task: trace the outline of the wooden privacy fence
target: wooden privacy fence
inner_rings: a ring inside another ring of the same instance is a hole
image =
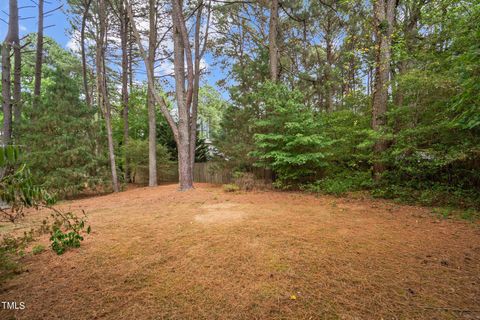
[[[210,162],[203,163],[194,163],[194,182],[210,183],[215,184],[225,184],[233,182],[233,174],[230,169],[222,168],[218,163]]]
[[[203,163],[194,163],[194,182],[217,184],[226,184],[234,182],[234,175],[231,168],[227,168],[216,162],[207,162]],[[177,163],[160,166],[157,170],[158,183],[178,182],[178,170]],[[272,180],[272,174],[271,170],[260,168],[256,168],[250,171],[258,179],[268,182]],[[134,182],[141,184],[148,184],[148,168],[143,167],[137,168]]]

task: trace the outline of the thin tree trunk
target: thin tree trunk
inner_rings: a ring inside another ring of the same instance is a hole
[[[396,106],[403,106],[404,100],[404,93],[401,89],[399,84],[397,80],[397,82],[395,87],[395,91],[393,95],[393,101]],[[399,77],[405,74],[407,70],[407,61],[403,60],[399,62],[398,67],[398,75]]]
[[[189,110],[187,106],[191,105],[193,89],[193,64],[191,54],[191,49],[188,42],[188,36],[183,15],[179,10],[181,10],[181,6],[179,2],[172,0],[172,7],[173,36],[174,42],[174,64],[177,107],[179,118],[177,125],[169,112],[166,101],[153,89],[153,95],[160,109],[171,129],[178,149],[178,161],[180,189],[182,191],[188,190],[193,188],[193,180],[191,172],[192,167],[190,160],[190,138],[189,129],[190,125]],[[133,32],[142,58],[146,66],[148,65],[148,57],[142,44],[140,36],[135,24],[132,8],[129,4],[127,0],[125,0]],[[185,56],[187,57],[189,88],[185,94]],[[147,67],[147,79],[151,87],[154,88],[154,73]],[[184,41],[187,41],[187,46],[184,46]]]
[[[148,110],[149,143],[149,186],[157,186],[156,140],[156,123],[155,100],[153,93],[155,89],[153,86],[155,84],[149,82],[148,86],[147,102]],[[156,17],[156,0],[149,0],[149,22],[150,26],[149,35],[148,64],[146,67],[150,69],[150,73],[154,74],[155,53],[157,44]]]
[[[386,115],[388,99],[388,91],[391,55],[391,36],[392,36],[396,2],[395,0],[376,0],[374,3],[374,16],[377,52],[376,55],[375,79],[372,108],[372,129],[381,133],[386,123]],[[387,148],[387,141],[381,137],[374,145],[374,153],[373,176],[375,180],[379,180],[382,174],[385,170],[385,166],[380,159],[381,155]]]
[[[34,93],[33,106],[35,107],[38,100],[40,96],[41,89],[42,73],[43,53],[44,35],[43,37],[44,19],[44,0],[38,0],[38,23],[37,38],[36,57],[35,72]]]
[[[200,68],[200,38],[201,16],[203,8],[203,2],[197,10],[195,25],[195,29],[194,50],[195,54],[194,61],[194,83],[192,104],[192,108],[190,118],[190,148],[189,153],[191,166],[192,168],[191,172],[193,176],[195,160],[196,143],[197,131],[197,116],[198,112],[199,90]]]
[[[334,112],[333,97],[333,78],[332,74],[333,64],[333,43],[330,32],[330,28],[328,28],[326,34],[325,41],[326,39],[326,54],[327,62],[325,75],[326,89],[326,96],[327,112]]]
[[[175,141],[178,145],[178,129],[176,124],[172,116],[169,112],[165,99],[161,96],[154,90],[153,94],[156,101],[159,106],[161,111],[165,118],[172,132]],[[135,38],[138,47],[140,52],[140,55],[144,62],[146,67],[148,64],[148,57],[146,52],[142,44],[141,38],[135,23],[132,9],[130,5],[127,0],[125,0],[126,5],[129,18],[131,25],[132,32]],[[147,76],[147,80],[153,88],[154,86],[154,75],[149,68],[146,68]]]
[[[414,49],[414,45],[417,40],[418,28],[418,23],[421,18],[422,8],[425,2],[422,0],[420,1],[413,1],[409,3],[404,3],[405,8],[406,10],[404,18],[404,22],[402,26],[403,31],[406,50],[408,52],[412,52]],[[412,62],[411,57],[403,57],[398,63],[398,78],[400,78],[404,75],[410,70],[412,66]],[[399,85],[397,81],[393,98],[395,106],[403,106],[404,102],[404,93],[402,89]]]
[[[14,97],[12,101],[11,88],[11,60],[10,56],[13,47],[15,60],[17,59],[16,55],[15,48],[18,45],[18,5],[16,0],[9,0],[9,17],[8,30],[2,49],[2,76],[3,116],[3,144],[7,145],[11,143],[13,124],[12,110],[18,101],[19,93],[16,91],[20,89],[16,73],[17,71],[17,61],[15,61],[14,73]]]
[[[21,111],[22,107],[21,92],[21,68],[22,64],[21,59],[21,48],[19,34],[19,26],[18,5],[17,0],[10,0],[10,15],[12,15],[12,43],[14,55],[14,81],[13,94],[14,122],[16,126],[13,133],[14,137],[16,131],[18,134],[18,125],[21,120]]]
[[[106,17],[105,4],[104,0],[98,0],[98,15],[99,33],[97,38],[96,55],[97,81],[98,98],[99,104],[104,111],[104,115],[106,123],[109,156],[112,176],[112,184],[114,192],[119,192],[119,186],[116,169],[112,128],[111,123],[111,107],[108,96],[106,85],[105,64],[104,66],[105,58],[105,42],[106,32],[105,27]]]
[[[3,101],[2,105],[3,113],[3,122],[2,143],[7,146],[10,143],[12,134],[12,112],[11,89],[11,61],[10,57],[11,47],[11,41],[8,33],[4,42],[2,46],[2,93]]]
[[[278,78],[278,49],[277,44],[278,22],[278,13],[279,5],[278,0],[270,0],[270,12],[269,35],[269,54],[270,70],[271,80],[275,82]]]
[[[85,32],[88,15],[92,0],[87,0],[85,4],[85,8],[83,13],[81,26],[80,37],[81,54],[82,66],[82,70],[83,84],[85,93],[86,103],[89,108],[91,108],[92,104],[90,92],[88,84],[88,68],[86,59],[85,38]]]
[[[204,5],[203,6],[203,2],[197,11],[195,29],[194,50],[195,54],[194,63],[194,85],[193,92],[192,109],[190,123],[190,152],[191,170],[193,175],[195,160],[196,143],[197,133],[197,125],[198,111],[200,78],[201,72],[200,67],[200,63],[203,56],[206,50],[210,21],[211,8],[209,3],[207,19],[205,33],[203,41],[203,48],[200,48],[200,40],[201,18]]]
[[[128,144],[129,134],[129,121],[128,116],[129,100],[128,75],[129,77],[128,36],[128,17],[126,8],[123,2],[119,5],[121,9],[119,13],[120,19],[120,35],[121,39],[122,67],[121,75],[122,89],[122,104],[123,126],[123,144],[125,148]],[[125,181],[128,183],[130,179],[129,166],[129,160],[126,152],[124,161],[125,165],[124,170]]]

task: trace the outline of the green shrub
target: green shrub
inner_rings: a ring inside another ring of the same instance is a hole
[[[266,82],[258,87],[255,92],[251,94],[251,102],[261,107],[262,116],[254,122],[254,151],[251,152],[251,156],[258,160],[256,165],[271,168],[275,173],[277,178],[275,182],[275,186],[286,189],[294,188],[314,180],[327,164],[325,159],[327,155],[326,148],[334,142],[323,134],[321,119],[317,118],[311,109],[303,103],[303,95],[298,91],[292,91],[285,85]]]
[[[45,251],[45,246],[44,246],[40,244],[39,245],[35,245],[32,249],[32,253],[35,255],[39,254]]]
[[[240,187],[235,184],[227,184],[223,185],[223,190],[226,192],[236,192],[240,190]]]
[[[368,172],[343,172],[336,175],[333,175],[317,181],[315,183],[303,186],[303,189],[308,191],[329,194],[337,195],[338,196],[349,192],[361,190],[368,189],[372,187],[372,183],[371,174]]]
[[[373,197],[391,199],[400,202],[414,204],[419,204],[427,206],[436,206],[472,209],[480,210],[480,194],[474,190],[467,190],[456,187],[437,184],[423,184],[425,185],[409,183],[396,184],[387,180],[375,186],[371,193]]]
[[[477,211],[473,209],[467,209],[460,214],[460,218],[469,221],[473,221],[480,220],[480,211]]]

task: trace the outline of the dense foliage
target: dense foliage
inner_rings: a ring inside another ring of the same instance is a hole
[[[245,42],[252,45],[249,60],[228,49],[239,45],[229,38],[221,38],[225,46],[217,50],[220,57],[227,56],[236,62],[231,70],[237,82],[230,88],[232,103],[225,113],[217,143],[232,166],[244,171],[256,163],[272,169],[280,186],[302,185],[303,189],[336,194],[359,190],[371,190],[374,196],[426,204],[480,208],[480,140],[479,105],[479,43],[480,30],[477,22],[480,12],[479,3],[443,0],[433,2],[411,1],[400,2],[397,7],[397,21],[393,35],[390,91],[386,115],[387,123],[381,132],[372,130],[372,100],[375,60],[375,44],[369,35],[372,31],[367,18],[370,10],[367,5],[354,1],[336,5],[337,14],[319,4],[292,6],[289,14],[280,19],[280,29],[286,30],[280,39],[281,63],[283,70],[279,85],[268,84],[267,56],[252,34],[247,31]],[[372,163],[380,160],[387,169],[378,181],[373,181],[371,173]],[[372,152],[374,143],[380,139],[387,141],[387,149],[378,157]],[[302,18],[313,16],[322,11],[324,19],[317,23],[302,25]],[[304,39],[311,35],[309,46],[300,47],[295,33],[302,30]],[[236,12],[229,11],[225,16],[241,16],[245,10],[239,6]],[[332,38],[343,44],[337,47],[331,47]],[[319,41],[314,35],[315,29],[324,38]],[[300,20],[292,21],[292,13]],[[261,29],[260,25],[253,24],[249,26]],[[344,16],[338,12],[352,13]]]
[[[389,62],[385,122],[380,129],[373,127],[372,113],[379,54],[377,27],[385,32],[389,21],[382,21],[376,27],[374,2],[353,1],[282,1],[278,15],[276,45],[278,74],[271,74],[270,1],[220,3],[210,8],[215,36],[207,39],[202,69],[210,78],[199,83],[197,131],[195,161],[221,160],[234,171],[252,171],[259,166],[273,170],[276,186],[339,194],[351,191],[370,190],[373,195],[411,202],[480,208],[480,166],[480,50],[480,4],[474,1],[428,1],[406,0],[395,3],[390,49],[392,58]],[[84,71],[80,53],[65,50],[46,36],[43,51],[42,90],[34,109],[32,92],[35,75],[36,34],[30,34],[24,39],[25,51],[22,57],[22,118],[14,124],[13,142],[23,146],[33,182],[64,198],[92,190],[110,190],[111,178],[105,108],[101,106],[94,68],[98,8],[94,5],[86,17],[86,63]],[[111,106],[113,153],[117,161],[115,170],[125,183],[131,182],[139,170],[147,170],[149,129],[148,87],[132,36],[127,34],[128,50],[118,41],[124,30],[119,27],[122,8],[109,3],[106,14],[113,36],[106,44],[106,85]],[[158,171],[177,160],[177,145],[172,131],[157,101],[154,108]],[[162,97],[175,122],[179,122],[171,73],[154,78],[155,89]],[[155,55],[160,69],[165,69],[173,53],[162,37]],[[79,1],[69,1],[74,36],[86,8]],[[372,165],[380,162],[385,168],[379,179],[372,180]],[[157,16],[168,14],[168,2],[158,1]],[[135,4],[135,14],[143,15],[151,8]],[[380,153],[374,151],[374,144],[384,141],[386,148]],[[217,87],[229,93],[229,101],[213,87],[214,79]],[[209,72],[210,65],[223,68],[223,73]],[[121,53],[127,53],[128,67],[119,59]],[[204,18],[200,30],[206,28]]]
[[[138,171],[148,172],[148,157],[144,156],[148,153],[148,140],[138,140],[130,139],[127,144],[123,147],[123,151],[128,159],[128,169],[130,172],[132,181],[136,181],[135,179]],[[157,165],[159,172],[163,168],[170,167],[168,166],[171,162],[171,155],[167,147],[158,143],[156,157],[157,155]]]
[[[105,155],[96,150],[104,144],[100,140],[102,127],[99,122],[95,120],[94,113],[85,106],[79,99],[79,89],[75,82],[65,74],[64,70],[58,69],[48,80],[44,85],[46,93],[42,96],[41,102],[37,104],[35,108],[28,108],[25,113],[26,117],[22,131],[21,140],[28,154],[26,159],[36,182],[48,190],[58,193],[62,197],[75,195],[87,189],[93,190],[98,186],[102,186],[107,176]]]
[[[302,103],[302,95],[296,91],[290,91],[287,87],[267,82],[258,88],[250,96],[250,103],[258,106],[261,110],[262,115],[254,122],[253,127],[255,132],[253,136],[254,142],[254,150],[251,155],[258,159],[257,164],[264,165],[273,169],[277,175],[276,185],[286,188],[313,181],[322,174],[322,170],[326,165],[327,147],[333,142],[324,135],[321,120],[316,118],[311,110]]]

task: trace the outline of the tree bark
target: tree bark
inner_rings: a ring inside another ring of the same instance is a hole
[[[13,131],[13,135],[15,136],[15,131],[18,133],[19,126],[18,125],[21,120],[22,98],[21,100],[21,68],[22,64],[21,59],[21,49],[19,33],[19,26],[18,5],[17,0],[10,0],[10,15],[12,15],[12,20],[8,22],[12,24],[12,43],[14,55],[14,76],[13,97],[13,101],[14,123],[16,126]]]
[[[278,14],[279,4],[278,0],[270,0],[270,11],[269,34],[269,54],[270,70],[271,80],[275,82],[278,80],[278,49],[277,44],[278,22]]]
[[[98,0],[98,24],[99,28],[96,46],[96,58],[97,80],[98,101],[100,106],[104,112],[104,116],[106,123],[109,156],[112,176],[112,184],[114,192],[119,192],[119,185],[117,176],[112,129],[111,122],[111,107],[106,86],[105,63],[105,49],[106,27],[105,28],[106,17],[105,4],[104,0]]]
[[[200,49],[200,34],[202,13],[204,6],[203,1],[197,11],[195,27],[194,50],[195,54],[194,61],[194,80],[193,95],[191,116],[190,123],[190,159],[192,170],[192,175],[193,175],[195,160],[196,143],[197,133],[198,106],[199,100],[200,74],[201,76],[200,63],[202,58],[206,50],[210,23],[211,8],[209,2],[205,33],[203,41],[203,47]]]
[[[6,38],[2,46],[2,93],[3,101],[2,105],[3,113],[3,122],[2,143],[6,145],[10,144],[12,133],[12,110],[11,87],[11,62],[10,60],[11,44],[8,32]]]
[[[40,96],[41,89],[42,73],[43,53],[44,35],[43,37],[44,21],[44,0],[38,0],[38,23],[37,38],[36,57],[35,72],[34,93],[33,106],[35,107],[38,100]]]
[[[20,71],[20,62],[18,55],[20,51],[19,38],[18,4],[16,0],[9,0],[9,17],[8,30],[2,49],[2,90],[3,104],[2,106],[4,115],[3,116],[3,144],[7,145],[11,143],[13,126],[13,120],[12,113],[14,108],[16,113],[19,106],[21,90],[19,81],[20,79],[18,72]],[[11,88],[11,60],[10,55],[13,47],[15,60],[14,69],[14,92],[13,99],[12,101]]]
[[[194,71],[193,62],[189,40],[184,17],[182,11],[182,4],[177,0],[172,0],[172,11],[171,15],[173,24],[174,56],[175,89],[176,93],[176,100],[178,112],[178,125],[174,120],[167,107],[167,102],[153,89],[153,95],[162,113],[165,117],[172,131],[177,146],[178,154],[178,162],[180,191],[188,190],[193,188],[193,181],[192,166],[190,154],[191,147],[190,134],[190,106],[192,105],[194,76]],[[132,9],[127,0],[125,0],[131,24],[132,30],[145,65],[148,65],[148,57],[142,44],[140,36],[135,24]],[[148,68],[146,68],[149,85],[154,89],[154,73]],[[187,61],[187,72],[188,86],[185,91],[185,57]]]
[[[388,99],[388,92],[391,56],[391,41],[395,14],[396,0],[376,0],[374,3],[374,19],[376,42],[376,55],[375,78],[372,108],[372,129],[378,132],[382,132],[386,123],[386,115]],[[387,141],[381,137],[374,145],[374,154],[373,175],[374,179],[378,181],[385,170],[385,166],[380,159],[381,155],[387,148]]]
[[[406,52],[413,52],[415,44],[417,40],[418,30],[418,23],[421,18],[422,8],[426,1],[427,0],[416,0],[418,1],[405,2],[403,5],[405,10],[403,19],[403,24],[401,27],[403,31]],[[412,68],[412,59],[408,57],[405,57],[398,62],[398,76],[400,77],[406,74]],[[393,98],[395,106],[403,106],[404,102],[404,93],[397,83]]]
[[[123,2],[120,5],[120,10],[119,14],[120,20],[120,27],[121,49],[122,61],[121,65],[122,71],[121,70],[122,93],[122,105],[123,127],[123,144],[125,148],[128,144],[129,134],[129,121],[128,116],[129,110],[129,87],[128,89],[129,81],[129,66],[128,43],[128,36],[129,32],[128,23],[128,16],[126,8]],[[129,165],[129,160],[125,152],[125,157],[124,161],[125,165],[124,172],[125,181],[129,182],[130,178]]]
[[[147,99],[148,115],[149,139],[149,187],[157,186],[156,140],[156,123],[155,100],[153,93],[156,88],[153,87],[154,83],[148,82],[148,89]],[[150,69],[150,73],[154,74],[155,55],[156,51],[157,43],[156,18],[156,0],[149,0],[149,23],[150,27],[149,34],[148,63],[146,67]]]
[[[325,31],[326,53],[326,70],[325,74],[326,90],[326,96],[327,112],[334,112],[333,97],[333,76],[332,72],[334,60],[333,45],[333,41],[331,33],[332,32],[331,27],[331,20],[330,22],[331,16],[328,17],[327,27]]]
[[[192,168],[190,158],[190,125],[188,102],[188,92],[185,99],[185,56],[186,46],[189,46],[189,43],[184,44],[184,38],[182,35],[182,23],[181,12],[181,6],[177,0],[172,0],[172,17],[173,29],[174,51],[174,65],[175,87],[179,118],[178,125],[178,142],[177,146],[178,152],[179,174],[180,190],[184,191],[193,188],[193,181]]]
[[[174,120],[170,113],[168,108],[165,99],[161,96],[154,90],[153,94],[156,101],[159,106],[162,113],[166,119],[167,122],[172,131],[173,136],[176,143],[178,144],[178,129]],[[148,64],[148,57],[146,52],[142,44],[140,34],[137,29],[135,23],[132,9],[130,5],[127,0],[125,0],[126,5],[129,18],[131,24],[132,32],[135,38],[138,47],[140,52],[140,55],[144,62],[146,67]],[[154,75],[149,68],[146,68],[147,80],[152,87],[154,87]]]
[[[90,7],[93,0],[86,0],[83,14],[82,19],[80,34],[81,57],[82,63],[82,71],[83,83],[85,94],[86,104],[90,109],[92,105],[91,96],[88,83],[88,68],[86,59],[85,38],[85,33],[86,25]]]

